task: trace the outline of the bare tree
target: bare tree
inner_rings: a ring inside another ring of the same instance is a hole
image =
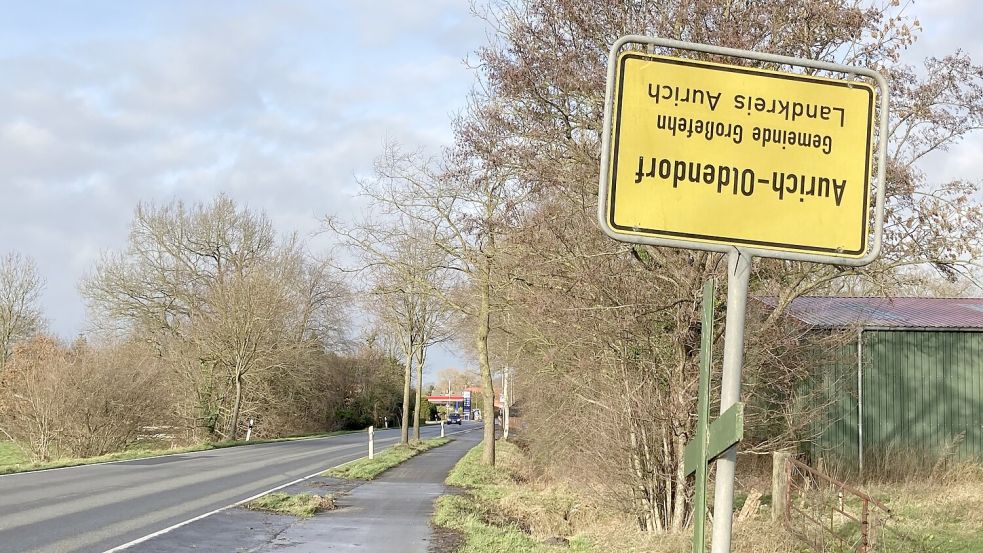
[[[33,341],[21,345],[23,355],[15,357],[0,386],[0,419],[2,432],[30,452],[35,461],[45,461],[50,460],[67,399],[68,388],[60,380],[65,375],[68,363],[57,341],[46,337],[38,337]]]
[[[406,217],[396,217],[383,223],[373,222],[369,218],[347,229],[332,219],[325,220],[328,228],[343,237],[347,245],[359,256],[362,265],[354,272],[368,275],[369,286],[366,291],[370,302],[369,311],[373,312],[383,326],[396,336],[404,361],[403,412],[401,424],[401,443],[408,443],[409,435],[411,390],[415,365],[417,382],[413,414],[413,440],[420,440],[419,420],[422,397],[422,375],[428,348],[446,339],[449,334],[448,318],[449,314],[443,303],[438,300],[435,291],[444,292],[450,284],[447,278],[446,255],[433,246],[428,237]]]
[[[389,224],[362,225],[356,232],[347,234],[363,251],[371,251],[376,258],[388,258],[379,245],[396,242],[392,235],[403,236],[405,229],[413,229],[414,240],[439,254],[439,279],[431,282],[423,276],[433,273],[413,274],[403,270],[420,293],[437,300],[459,316],[475,321],[474,343],[480,368],[483,403],[491,412],[484,419],[484,449],[481,461],[493,466],[495,458],[495,420],[493,415],[494,391],[488,348],[493,313],[501,307],[502,298],[495,279],[500,261],[508,245],[503,238],[510,224],[516,221],[523,202],[524,191],[518,182],[510,178],[508,171],[483,162],[473,151],[463,148],[445,152],[441,158],[429,158],[418,152],[405,152],[390,144],[376,162],[377,179],[363,183],[362,193]],[[462,120],[458,131],[463,134],[477,132]]]
[[[932,182],[916,165],[928,152],[943,149],[983,125],[983,70],[962,53],[927,61],[924,73],[900,63],[902,52],[915,38],[918,28],[894,3],[869,5],[847,0],[736,3],[711,0],[619,3],[585,3],[566,0],[492,1],[480,13],[497,32],[494,41],[480,52],[485,88],[469,118],[470,132],[459,133],[458,139],[486,165],[506,170],[537,193],[507,237],[516,246],[507,262],[514,277],[513,325],[531,369],[523,379],[527,410],[542,410],[529,419],[549,426],[551,436],[538,431],[531,447],[546,459],[571,459],[567,469],[575,471],[578,458],[588,455],[578,476],[603,488],[649,531],[677,531],[689,520],[688,487],[682,471],[683,447],[692,432],[695,392],[699,289],[708,276],[724,277],[719,255],[617,244],[602,237],[595,227],[597,176],[607,52],[619,35],[643,34],[871,67],[889,76],[892,91],[891,148],[887,170],[888,220],[884,254],[876,264],[862,269],[762,260],[752,277],[753,293],[777,297],[777,307],[749,319],[755,327],[748,345],[746,401],[753,406],[752,422],[791,421],[803,412],[792,396],[808,365],[794,362],[797,336],[782,317],[786,306],[798,295],[848,289],[876,294],[905,285],[916,268],[929,267],[944,275],[966,274],[980,257],[983,216],[968,182]],[[607,435],[613,442],[597,449],[582,435]],[[781,424],[781,439],[790,440],[801,427]],[[556,425],[553,417],[571,417],[594,432],[573,424]]]
[[[478,380],[478,375],[464,369],[446,368],[438,372],[435,379],[437,389],[449,393],[456,390],[459,391],[467,387],[474,385]]]
[[[100,344],[94,348],[82,339],[67,348],[50,337],[39,336],[18,345],[5,377],[0,382],[0,430],[30,451],[35,460],[44,461],[57,454],[85,457],[121,450],[138,438],[141,427],[153,423],[162,424],[158,361],[148,345],[130,341]]]
[[[423,373],[429,348],[447,340],[453,335],[453,328],[451,324],[452,313],[447,309],[445,304],[432,294],[426,293],[421,297],[416,313],[416,321],[414,326],[418,335],[417,340],[416,364],[417,366],[413,432],[415,441],[420,441],[420,422],[422,417],[421,408],[423,389]],[[440,282],[441,277],[447,275],[441,269],[440,263],[431,258],[429,265],[431,269],[425,273],[420,280],[425,284],[425,290],[446,290],[448,286],[446,282]]]
[[[345,294],[342,285],[329,272],[327,262],[310,260],[296,236],[278,237],[267,217],[236,205],[229,197],[219,196],[210,204],[187,207],[179,201],[162,206],[144,205],[137,207],[126,251],[107,255],[81,288],[97,311],[129,332],[155,344],[161,356],[172,359],[175,375],[185,391],[182,403],[191,426],[206,438],[217,436],[236,438],[249,387],[279,371],[298,368],[301,350],[322,348],[338,331],[340,300]]]
[[[34,260],[16,253],[9,253],[0,259],[0,372],[3,371],[12,353],[12,349],[17,343],[35,335],[43,329],[44,321],[39,303],[44,284],[43,278],[39,275]]]
[[[237,437],[247,378],[261,376],[256,373],[282,368],[289,357],[288,349],[298,345],[286,324],[291,305],[277,267],[273,265],[265,271],[258,271],[224,280],[208,299],[210,308],[194,321],[193,337],[201,352],[225,370],[233,386],[233,397],[225,434],[230,440]]]
[[[372,308],[381,326],[396,337],[403,359],[403,380],[401,424],[401,444],[407,444],[409,440],[410,407],[413,367],[416,362],[416,352],[418,348],[419,333],[416,328],[417,320],[416,310],[420,298],[416,291],[415,282],[407,281],[395,267],[376,268],[377,281],[371,290],[370,295],[375,303]]]

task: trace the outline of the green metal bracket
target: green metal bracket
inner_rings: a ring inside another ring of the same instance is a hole
[[[704,553],[706,548],[705,537],[706,507],[707,449],[709,442],[708,433],[710,382],[713,334],[713,300],[715,293],[715,279],[709,279],[703,287],[703,306],[701,330],[700,367],[700,378],[698,394],[698,413],[697,436],[685,449],[685,467],[689,466],[690,457],[694,456],[694,470],[697,474],[694,499],[694,526],[693,549],[694,553]],[[687,475],[692,472],[687,469]]]
[[[744,406],[743,402],[738,402],[725,412],[715,421],[709,425],[709,439],[706,448],[706,457],[704,458],[696,442],[691,442],[686,446],[684,467],[687,477],[695,472],[702,459],[704,463],[711,462],[743,439],[744,417]]]

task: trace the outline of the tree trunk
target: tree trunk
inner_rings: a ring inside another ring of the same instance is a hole
[[[415,414],[413,428],[414,441],[420,441],[420,425],[421,413],[420,413],[422,398],[422,379],[423,369],[426,353],[425,348],[422,344],[418,347],[417,354],[417,386],[415,400]]]
[[[686,509],[686,482],[685,467],[684,463],[685,459],[685,437],[681,435],[675,438],[673,451],[669,452],[675,460],[676,467],[675,480],[674,484],[675,488],[674,502],[672,508],[671,528],[673,532],[679,532],[683,529],[686,519],[687,514]]]
[[[482,413],[484,425],[482,463],[489,466],[495,466],[495,423],[494,392],[492,376],[488,353],[488,339],[490,327],[490,296],[491,292],[490,277],[490,262],[486,259],[481,270],[479,286],[480,294],[480,306],[478,316],[479,325],[476,339],[482,383]]]
[[[649,496],[649,492],[645,485],[645,478],[640,457],[638,454],[637,441],[633,423],[629,421],[629,462],[635,477],[636,481],[634,493],[634,508],[638,514],[637,516],[640,529],[644,531],[651,531],[655,530],[655,525],[651,515]]]
[[[238,371],[235,377],[235,396],[228,437],[229,440],[235,440],[237,437],[238,423],[242,401],[242,375]]]
[[[406,364],[404,374],[404,383],[401,428],[401,436],[400,443],[406,445],[409,441],[409,417],[410,389],[412,372],[413,358],[413,354],[409,353],[406,357]],[[408,351],[412,352],[412,348]]]

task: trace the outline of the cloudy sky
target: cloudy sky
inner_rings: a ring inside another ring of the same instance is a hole
[[[47,281],[43,304],[53,332],[70,339],[85,327],[85,310],[76,283],[104,250],[123,248],[133,207],[140,201],[205,200],[222,191],[252,207],[264,210],[283,231],[316,232],[319,216],[352,212],[355,175],[367,173],[386,139],[433,148],[451,141],[449,118],[461,108],[474,77],[464,60],[485,40],[483,24],[470,16],[467,2],[459,0],[344,2],[109,2],[63,1],[5,3],[0,33],[0,252],[16,250],[34,257]],[[445,354],[435,358],[435,365],[458,363]]]
[[[34,257],[48,282],[43,301],[52,332],[70,339],[85,327],[85,309],[76,285],[102,251],[122,248],[133,207],[140,201],[206,200],[220,191],[267,213],[283,231],[315,232],[318,216],[356,212],[354,176],[368,173],[384,142],[390,139],[432,148],[450,142],[450,117],[462,107],[475,75],[465,62],[486,39],[484,24],[470,15],[467,0],[421,0],[229,2],[169,1],[128,2],[50,0],[31,2],[3,2],[0,37],[0,252],[15,250]],[[983,62],[983,9],[973,0],[922,0],[910,8],[926,29],[911,61],[961,48]],[[942,176],[981,178],[983,139],[976,138],[928,161]],[[435,356],[430,371],[466,363],[448,351]]]

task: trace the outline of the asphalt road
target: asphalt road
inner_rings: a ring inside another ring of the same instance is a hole
[[[250,497],[262,492],[367,454],[366,434],[357,433],[332,437],[255,445],[113,463],[0,476],[0,553],[94,553],[103,552]],[[399,438],[399,429],[377,431],[376,450],[393,445]],[[439,426],[427,426],[421,430],[425,437],[439,436]],[[475,423],[447,428],[449,433],[476,428]]]
[[[456,434],[452,442],[412,458],[369,482],[341,481],[333,478],[317,477],[283,488],[288,493],[333,494],[336,508],[305,519],[238,508],[228,509],[133,546],[127,553],[185,553],[189,551],[216,552],[283,553],[426,553],[434,546],[440,547],[443,533],[436,535],[430,524],[435,498],[447,492],[443,483],[452,467],[483,438],[480,427],[473,426],[474,431]]]

